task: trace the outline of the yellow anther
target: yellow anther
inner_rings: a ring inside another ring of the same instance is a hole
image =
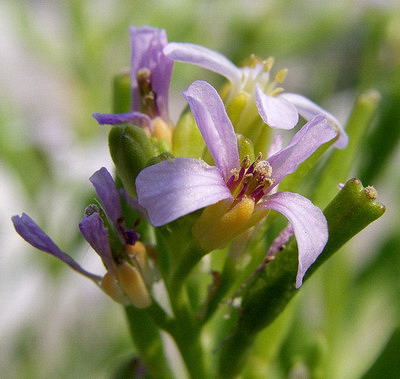
[[[151,75],[151,71],[147,68],[142,68],[137,71],[136,77],[139,82],[144,81],[149,79]]]
[[[237,169],[232,169],[231,172],[234,177],[234,178],[236,181],[239,177],[239,172],[241,172]]]
[[[285,90],[281,87],[279,87],[275,88],[275,89],[271,91],[269,95],[272,96],[276,96],[283,92]]]
[[[256,166],[261,160],[262,162],[262,156],[263,158],[262,152],[259,152],[254,163]]]
[[[278,83],[281,84],[285,79],[287,75],[288,71],[288,69],[287,68],[279,70],[275,76],[274,80]]]
[[[117,281],[114,275],[109,272],[107,272],[104,276],[100,284],[101,289],[109,296],[115,301],[121,304],[125,305],[128,303],[126,295],[125,295]]]
[[[268,161],[263,160],[256,163],[254,170],[254,173],[259,176],[268,177],[270,177],[272,174],[272,168]]]
[[[270,71],[274,64],[275,60],[275,58],[273,57],[269,57],[269,58],[263,61],[263,70],[266,72]]]
[[[262,63],[261,59],[255,55],[253,54],[251,54],[244,62],[244,66],[251,67],[249,68],[254,68],[260,63]]]
[[[137,269],[129,264],[124,262],[117,267],[117,271],[118,281],[121,287],[133,305],[138,308],[145,308],[150,306],[152,300],[149,293],[144,281],[141,275]]]
[[[251,163],[249,155],[246,155],[243,159],[241,163],[241,167],[245,168],[246,169],[250,167]]]

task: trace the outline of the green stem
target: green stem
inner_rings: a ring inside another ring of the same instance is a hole
[[[199,328],[188,328],[180,322],[177,322],[175,331],[172,334],[173,337],[180,352],[188,372],[191,379],[204,379],[209,378],[204,362],[203,355],[204,354],[203,347],[201,343],[200,332]]]
[[[127,306],[125,309],[131,335],[135,345],[139,352],[148,372],[150,378],[160,378],[164,379],[174,378],[167,363],[159,329],[154,321],[145,310],[141,310],[131,306]]]

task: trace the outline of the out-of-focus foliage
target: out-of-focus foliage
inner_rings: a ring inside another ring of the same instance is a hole
[[[400,8],[389,1],[349,1],[321,2],[309,0],[231,1],[79,0],[47,2],[5,0],[0,5],[0,20],[2,40],[0,78],[0,173],[2,177],[1,210],[0,298],[2,311],[0,317],[0,364],[5,377],[31,378],[64,377],[109,377],[116,367],[131,354],[129,336],[120,309],[88,284],[46,257],[31,251],[14,234],[9,218],[29,206],[30,213],[63,248],[86,262],[89,255],[82,251],[77,226],[81,211],[93,196],[86,179],[102,165],[111,165],[107,150],[107,129],[97,126],[90,113],[110,111],[112,79],[117,68],[129,66],[128,26],[145,24],[165,28],[171,41],[190,41],[221,51],[238,64],[252,52],[262,57],[276,56],[277,68],[289,67],[285,89],[306,95],[346,121],[355,98],[364,90],[375,89],[381,93],[381,103],[367,136],[359,136],[359,154],[345,158],[353,160],[351,175],[378,189],[380,201],[387,205],[387,214],[353,243],[348,245],[306,285],[299,298],[274,322],[288,325],[278,335],[269,328],[260,335],[245,373],[246,378],[278,378],[295,377],[305,373],[317,378],[395,378],[399,370],[397,354],[399,343],[400,297],[399,180],[398,175],[400,124]],[[215,83],[221,79],[187,65],[175,64],[172,94],[186,88],[199,72]],[[170,106],[176,121],[183,99],[175,95]],[[304,192],[313,193],[313,184],[304,186]]]

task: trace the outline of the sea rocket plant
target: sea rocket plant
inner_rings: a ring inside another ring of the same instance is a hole
[[[167,360],[161,329],[174,339],[191,378],[233,378],[239,375],[250,347],[259,331],[270,325],[283,310],[308,275],[355,234],[384,212],[384,207],[376,202],[376,191],[363,187],[357,179],[348,181],[323,212],[308,199],[296,193],[277,190],[283,179],[293,173],[282,186],[294,192],[299,182],[332,143],[341,148],[347,145],[347,135],[335,117],[301,95],[285,93],[279,85],[285,80],[286,70],[281,70],[270,80],[273,58],[262,61],[252,55],[242,69],[237,67],[221,54],[197,45],[167,42],[165,30],[145,26],[130,28],[132,54],[129,86],[126,74],[118,76],[114,88],[114,114],[93,114],[98,123],[112,125],[109,136],[110,153],[115,165],[116,183],[105,167],[94,173],[90,179],[100,200],[98,205],[89,205],[79,225],[80,232],[102,260],[106,273],[101,276],[88,272],[66,253],[26,214],[12,218],[16,231],[31,245],[54,256],[91,280],[117,302],[124,305],[135,345],[146,376],[165,378],[178,377]],[[225,76],[231,82],[221,90],[222,96],[206,81],[194,81],[183,94],[189,106],[174,127],[168,113],[168,94],[173,61],[183,61],[203,67]],[[270,215],[262,228],[254,227],[267,217],[271,209],[280,213],[290,222],[274,240],[274,225]],[[292,129],[298,124],[299,114],[307,121],[283,148],[282,135],[273,133],[270,129]],[[209,352],[212,343],[214,358],[205,364],[202,356]],[[131,360],[118,375],[133,376],[129,370]],[[203,333],[203,327],[212,317],[214,324]],[[234,303],[240,293],[240,308],[225,305]],[[209,252],[212,258],[193,268]],[[224,247],[226,254],[211,251]],[[246,252],[246,259],[237,259],[241,252]],[[205,349],[202,345],[204,340],[210,341]],[[294,234],[297,245],[290,240]]]
[[[115,114],[110,114],[94,113],[93,116],[101,125],[105,124],[112,125],[129,122],[143,127],[146,132],[151,136],[171,142],[171,123],[168,112],[168,94],[173,65],[173,61],[166,57],[163,53],[163,49],[167,44],[166,30],[143,26],[145,27],[130,27],[131,47],[131,90],[132,104],[130,112]]]
[[[306,159],[322,144],[336,137],[337,133],[324,116],[316,116],[309,122],[293,137],[288,146],[264,160],[259,156],[255,162],[250,162],[247,157],[240,163],[235,132],[225,110],[224,104],[215,89],[205,81],[195,81],[184,93],[199,128],[216,165],[211,167],[202,160],[187,158],[177,158],[160,162],[143,170],[138,176],[136,182],[139,202],[147,211],[153,225],[158,226],[166,224],[195,210],[210,206],[219,202],[218,209],[206,208],[192,230],[204,249],[209,251],[224,245],[232,238],[255,224],[265,213],[260,215],[260,211],[274,209],[288,218],[293,227],[299,247],[299,266],[296,283],[299,288],[305,272],[321,252],[326,243],[328,235],[326,221],[321,211],[308,200],[300,195],[288,192],[273,193],[273,190],[285,176],[295,171],[298,165]]]
[[[284,89],[278,86],[285,80],[287,70],[280,70],[275,76],[273,81],[270,80],[270,71],[274,62],[273,57],[263,61],[253,56],[248,59],[247,64],[241,68],[237,67],[223,55],[217,52],[201,46],[189,43],[178,43],[174,42],[168,44],[164,49],[164,54],[172,60],[194,64],[220,74],[229,80],[231,87],[226,102],[228,106],[239,94],[246,95],[245,108],[240,118],[238,130],[242,130],[240,124],[250,125],[254,112],[254,104],[256,105],[259,113],[264,122],[272,128],[285,129],[291,129],[298,123],[298,113],[308,121],[318,114],[323,114],[340,131],[336,146],[340,148],[346,147],[348,140],[347,135],[339,121],[332,115],[302,95],[291,93],[282,93]]]

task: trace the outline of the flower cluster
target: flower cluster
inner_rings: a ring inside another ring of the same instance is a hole
[[[101,124],[112,125],[112,129],[124,142],[109,142],[117,173],[123,181],[127,176],[132,185],[128,188],[117,188],[110,173],[103,167],[90,178],[101,204],[89,206],[78,228],[104,263],[106,274],[102,277],[89,273],[54,243],[27,214],[12,217],[15,229],[31,245],[56,257],[93,281],[117,302],[146,309],[151,303],[152,284],[160,274],[167,281],[171,270],[161,263],[165,260],[160,254],[169,254],[181,245],[183,252],[175,252],[184,263],[187,245],[195,245],[200,257],[216,249],[226,248],[236,238],[264,221],[272,209],[289,219],[291,236],[294,232],[298,247],[298,269],[295,286],[300,288],[305,273],[322,251],[328,239],[327,223],[321,210],[304,197],[296,193],[278,190],[281,181],[292,173],[322,145],[330,141],[340,148],[346,147],[347,135],[336,118],[309,100],[298,94],[284,93],[280,86],[288,70],[279,70],[271,81],[272,57],[264,61],[253,56],[247,60],[244,67],[237,67],[221,54],[201,46],[184,43],[168,43],[165,31],[149,27],[131,27],[131,108],[122,113],[110,114],[95,113],[93,117]],[[194,64],[223,75],[229,81],[219,93],[210,83],[199,80],[191,84],[183,94],[191,112],[185,112],[175,126],[168,113],[168,94],[174,60]],[[201,132],[202,156],[179,156],[180,145],[197,147],[198,140],[175,138],[183,126],[188,136]],[[284,146],[282,134],[275,133],[277,129],[288,130],[298,126],[300,114],[306,121]],[[133,211],[140,215],[140,224],[125,225]],[[187,220],[178,228],[174,227],[174,220]],[[169,250],[157,245],[160,240],[166,241]],[[165,229],[172,235],[166,239]],[[167,229],[159,227],[169,225]]]

